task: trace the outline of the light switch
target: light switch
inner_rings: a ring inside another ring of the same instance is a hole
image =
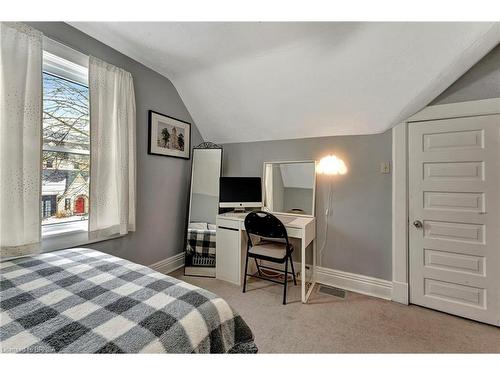
[[[390,162],[381,162],[380,165],[380,173],[385,174],[389,174],[390,172]]]

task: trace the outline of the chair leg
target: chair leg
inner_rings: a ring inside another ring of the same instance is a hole
[[[285,272],[284,287],[283,304],[284,305],[286,305],[286,299],[287,289],[288,271],[288,256],[285,261]]]
[[[244,294],[246,291],[247,274],[248,261],[249,255],[248,257],[248,252],[247,250],[245,265],[244,279],[243,292]]]
[[[292,271],[293,279],[295,287],[297,285],[296,276],[295,274],[293,260],[291,254],[290,256],[290,260]]]
[[[255,263],[258,271],[259,276],[262,276],[260,268],[256,258],[254,258]]]

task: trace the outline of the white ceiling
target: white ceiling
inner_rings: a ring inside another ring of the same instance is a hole
[[[171,79],[181,96],[204,139],[220,143],[356,134],[370,134],[382,132],[419,110],[442,92],[500,41],[500,23],[223,23],[71,22],[73,26]]]

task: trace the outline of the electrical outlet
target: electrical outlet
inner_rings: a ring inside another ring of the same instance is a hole
[[[380,173],[385,174],[389,174],[390,172],[390,162],[381,162],[380,165]]]

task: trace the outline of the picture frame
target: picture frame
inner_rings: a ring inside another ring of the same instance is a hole
[[[190,159],[191,139],[191,123],[151,110],[148,110],[148,154],[174,157],[186,159]]]

